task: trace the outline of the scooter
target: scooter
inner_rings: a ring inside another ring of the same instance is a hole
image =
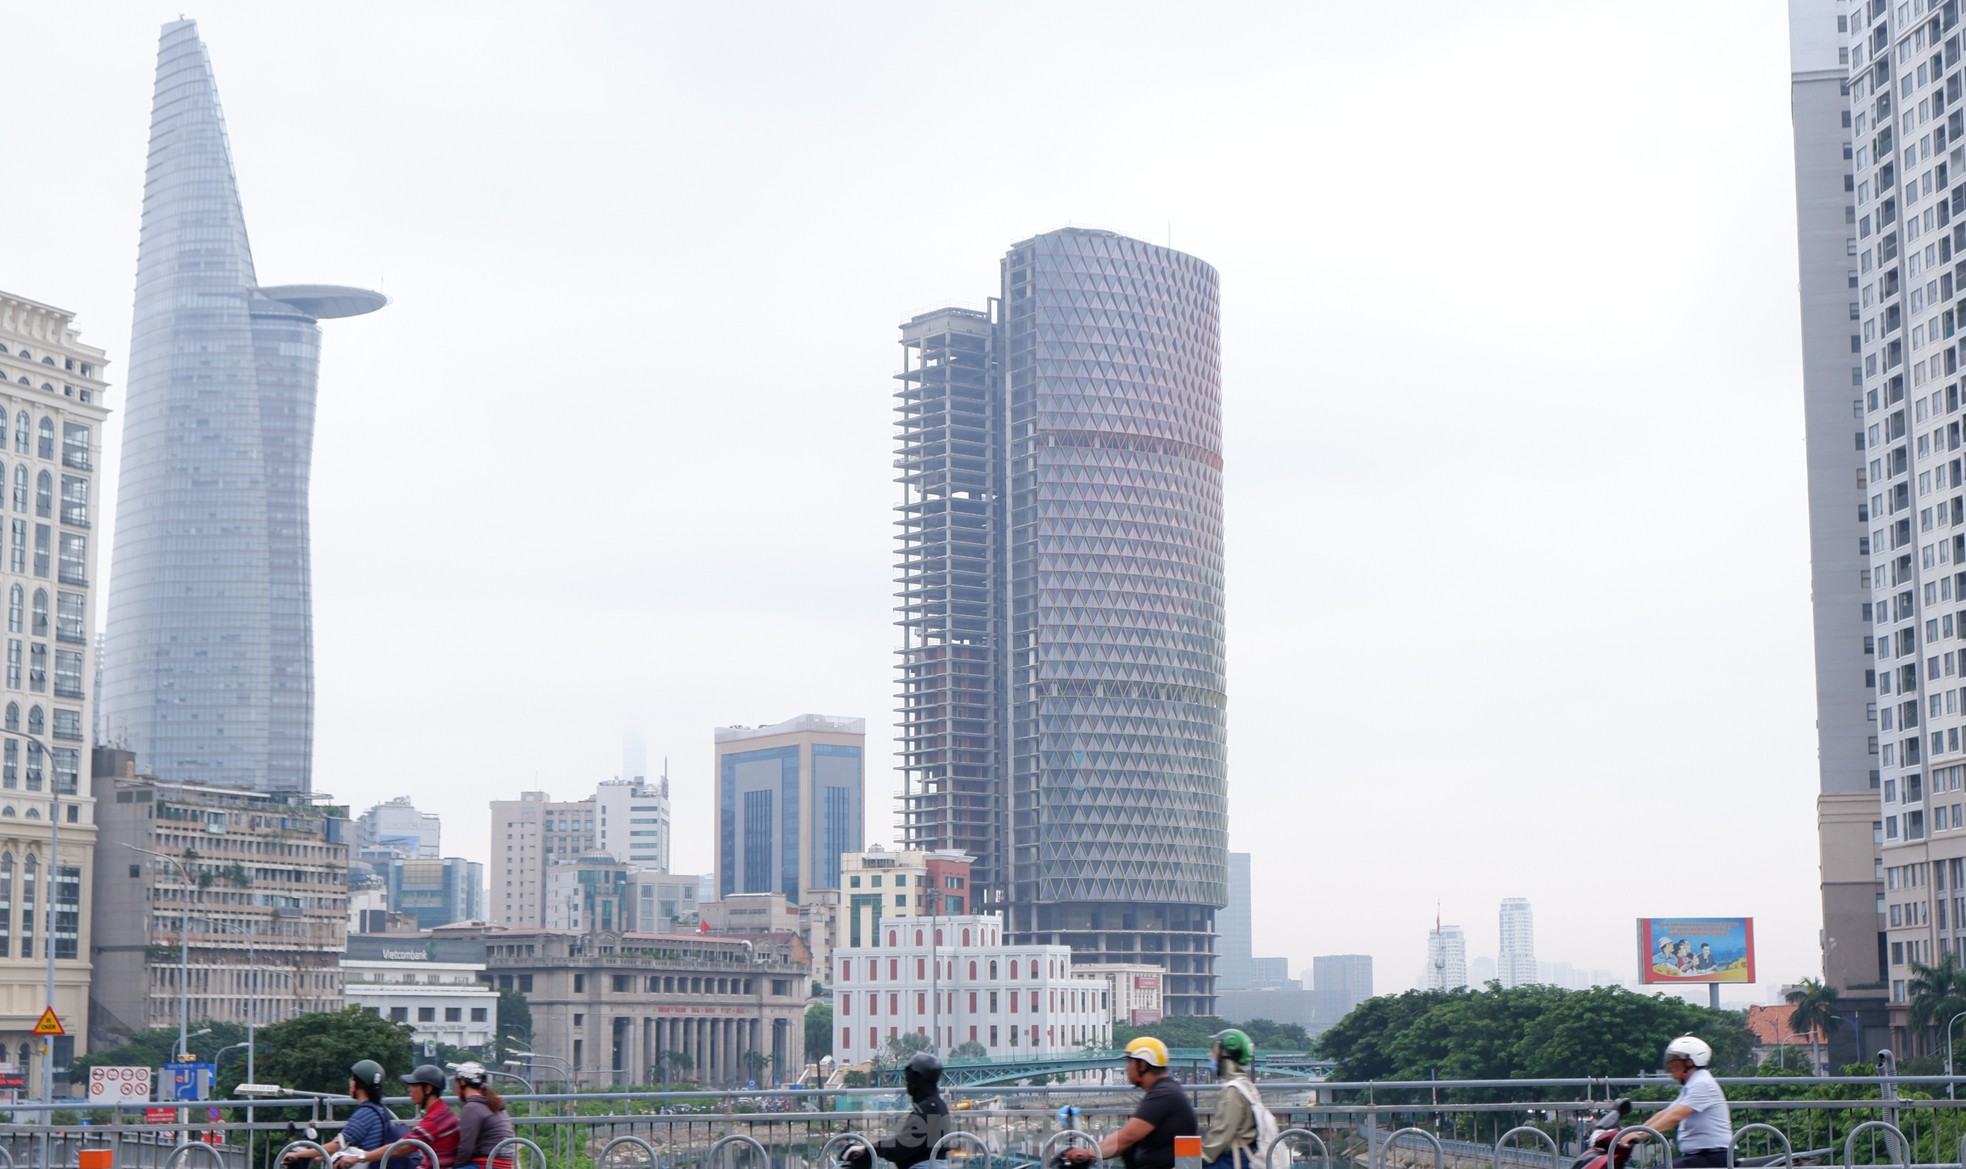
[[[1610,1148],[1618,1132],[1625,1127],[1625,1119],[1632,1110],[1632,1102],[1626,1098],[1620,1098],[1590,1118],[1590,1127],[1584,1135],[1579,1154],[1569,1169],[1606,1169],[1608,1152],[1611,1169],[1623,1169],[1631,1154],[1631,1147]]]

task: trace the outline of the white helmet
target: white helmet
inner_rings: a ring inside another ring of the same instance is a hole
[[[1688,1034],[1671,1041],[1665,1050],[1665,1058],[1681,1057],[1687,1060],[1696,1068],[1705,1068],[1711,1063],[1713,1053],[1712,1049],[1707,1043],[1695,1036]]]

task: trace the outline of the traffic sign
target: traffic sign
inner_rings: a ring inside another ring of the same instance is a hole
[[[156,1124],[169,1124],[177,1121],[176,1109],[164,1107],[154,1107],[145,1109],[145,1123]]]
[[[91,1068],[89,1078],[89,1094],[92,1102],[105,1104],[128,1103],[151,1099],[153,1070],[147,1067],[118,1067],[104,1066]]]
[[[33,1029],[32,1033],[38,1036],[66,1036],[65,1029],[51,1006],[48,1006]]]
[[[222,1120],[222,1110],[217,1107],[209,1107],[207,1110],[207,1120],[215,1122]]]

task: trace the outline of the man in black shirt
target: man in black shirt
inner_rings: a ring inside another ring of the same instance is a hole
[[[940,1060],[933,1053],[919,1052],[912,1056],[904,1069],[904,1082],[912,1105],[890,1137],[875,1143],[872,1153],[902,1169],[908,1169],[930,1159],[934,1146],[950,1131],[949,1110],[939,1091],[939,1080],[943,1070]],[[871,1169],[872,1158],[865,1146],[857,1146],[846,1158],[852,1169]]]
[[[1126,1073],[1130,1083],[1145,1090],[1145,1094],[1126,1124],[1117,1132],[1101,1141],[1097,1150],[1076,1146],[1062,1154],[1067,1165],[1087,1165],[1102,1158],[1121,1157],[1126,1169],[1173,1169],[1175,1162],[1175,1137],[1199,1135],[1197,1116],[1182,1089],[1167,1071],[1168,1055],[1166,1046],[1156,1038],[1140,1037],[1127,1044]]]

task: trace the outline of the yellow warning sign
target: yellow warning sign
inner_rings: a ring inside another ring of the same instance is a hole
[[[65,1036],[66,1032],[51,1006],[46,1009],[33,1029],[33,1034],[43,1036]]]

